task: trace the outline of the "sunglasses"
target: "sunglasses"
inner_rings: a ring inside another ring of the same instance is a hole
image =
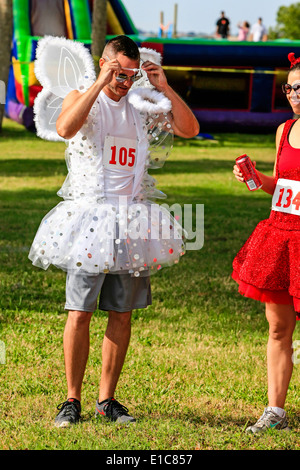
[[[290,94],[293,89],[296,93],[296,94],[300,94],[300,84],[299,84],[292,86],[289,84],[282,84],[282,90],[284,94]]]
[[[133,82],[137,81],[138,80],[142,77],[141,70],[142,69],[130,68],[122,67],[122,70],[125,70],[133,72],[133,75],[129,76],[125,74],[121,73],[120,73],[115,77],[117,82],[122,83],[126,81],[126,80],[130,80]],[[105,59],[110,60],[107,55]]]

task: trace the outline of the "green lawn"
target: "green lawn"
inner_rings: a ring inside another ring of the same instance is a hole
[[[42,217],[60,200],[56,194],[66,175],[64,144],[43,141],[6,119],[0,139],[0,220],[1,228],[0,251],[0,339],[7,355],[0,367],[1,386],[0,391],[0,449],[131,450],[241,450],[300,449],[299,436],[300,400],[298,391],[300,364],[295,365],[286,406],[292,431],[289,435],[273,431],[257,438],[244,434],[245,427],[259,417],[266,403],[266,347],[268,328],[262,304],[242,297],[237,292],[237,285],[231,279],[231,265],[233,257],[259,221],[269,215],[271,198],[260,191],[252,193],[243,185],[236,182],[232,173],[234,158],[247,152],[256,162],[261,171],[271,174],[274,160],[274,137],[232,134],[215,135],[216,141],[188,140],[176,139],[173,151],[163,169],[153,171],[159,188],[168,195],[167,204],[204,204],[205,218],[205,237],[203,249],[196,251],[188,251],[179,264],[161,271],[152,278],[153,304],[149,309],[134,311],[131,343],[116,395],[139,420],[130,428],[94,420],[94,409],[101,369],[101,345],[106,323],[106,313],[96,312],[91,323],[91,349],[83,386],[83,421],[71,429],[56,429],[53,425],[57,405],[65,399],[66,389],[62,343],[66,314],[64,310],[64,273],[52,268],[45,272],[32,266],[28,258],[28,251]],[[300,340],[298,324],[294,340]]]

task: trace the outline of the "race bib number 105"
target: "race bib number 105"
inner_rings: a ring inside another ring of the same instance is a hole
[[[278,179],[276,187],[273,195],[272,202],[272,210],[277,211],[288,213],[296,215],[300,215],[300,183],[299,181],[284,179]]]
[[[110,136],[106,136],[105,138],[103,158],[103,163],[105,167],[112,170],[115,169],[120,170],[133,171],[136,161],[136,145],[137,143],[135,139],[130,139],[118,137]]]

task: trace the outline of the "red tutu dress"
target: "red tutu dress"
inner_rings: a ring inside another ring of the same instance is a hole
[[[233,261],[233,270],[232,277],[239,285],[239,292],[245,296],[263,302],[294,305],[297,315],[297,320],[300,320],[300,201],[298,205],[296,199],[296,207],[299,211],[299,215],[272,209],[269,218],[260,222]],[[286,180],[300,181],[300,149],[293,148],[289,143],[289,133],[296,120],[289,120],[285,124],[277,156],[276,171],[276,182]],[[281,204],[276,205],[288,205],[287,200],[278,200]],[[296,197],[300,197],[299,192]]]

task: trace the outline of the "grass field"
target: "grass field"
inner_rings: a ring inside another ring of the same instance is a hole
[[[233,178],[232,169],[234,158],[247,152],[256,162],[261,171],[271,174],[274,160],[274,137],[232,134],[215,135],[216,142],[177,139],[172,153],[163,169],[154,171],[160,189],[168,195],[167,204],[205,204],[205,239],[203,249],[196,251],[188,251],[179,264],[161,271],[152,278],[153,305],[147,309],[134,311],[131,343],[116,395],[139,421],[130,428],[94,420],[94,409],[101,369],[101,345],[106,323],[106,313],[98,311],[94,314],[91,326],[91,349],[83,386],[83,422],[70,429],[56,429],[53,425],[57,405],[65,400],[66,394],[62,340],[66,316],[64,309],[64,273],[52,268],[45,272],[32,266],[28,258],[28,251],[42,217],[60,200],[56,194],[66,175],[63,144],[42,141],[16,124],[5,120],[0,142],[0,217],[1,229],[0,252],[0,339],[5,347],[5,358],[0,365],[0,445],[1,449],[104,450],[261,450],[300,449],[299,438],[300,399],[298,391],[300,365],[295,365],[286,405],[292,432],[287,434],[273,431],[256,438],[244,434],[245,427],[259,417],[266,403],[266,346],[268,331],[263,304],[241,297],[237,292],[237,286],[231,279],[231,265],[233,257],[259,221],[269,216],[270,197],[259,191],[251,193]],[[299,324],[294,339],[299,340]]]

